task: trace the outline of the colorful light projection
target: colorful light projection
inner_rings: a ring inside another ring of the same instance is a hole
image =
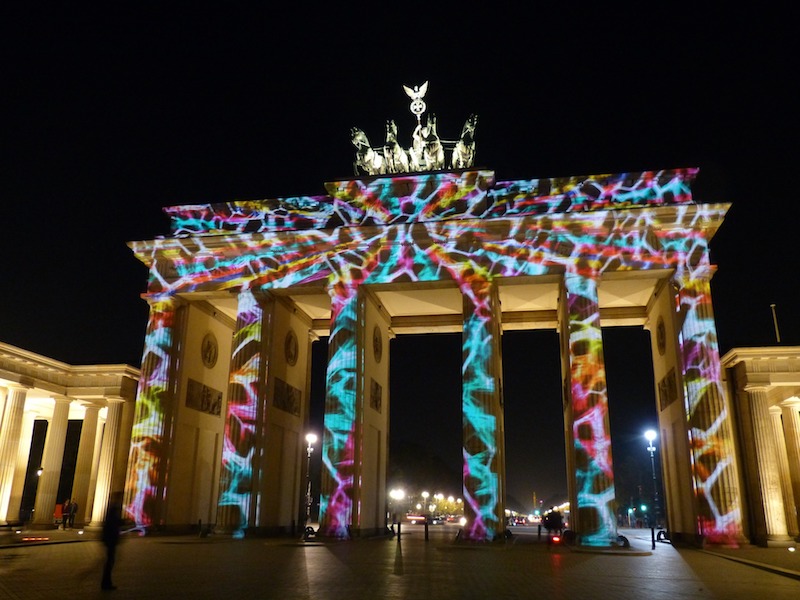
[[[328,537],[349,538],[349,528],[353,515],[353,485],[355,473],[356,415],[356,370],[357,354],[355,333],[358,319],[358,294],[356,286],[336,285],[331,287],[332,312],[327,380],[323,443],[323,482],[320,497],[320,534]]]
[[[462,290],[465,307],[465,316],[462,349],[462,418],[464,431],[463,462],[463,485],[465,513],[467,520],[464,530],[464,538],[470,540],[492,540],[502,532],[500,518],[503,513],[500,495],[500,484],[497,461],[501,443],[499,421],[503,418],[497,382],[501,368],[496,353],[501,343],[497,318],[497,290],[479,274],[462,273]]]
[[[571,367],[572,394],[576,404],[574,446],[581,454],[579,508],[595,515],[591,543],[609,539],[608,509],[613,491],[607,433],[602,357],[595,346],[599,330],[594,322],[592,276],[611,271],[670,269],[683,274],[686,265],[709,258],[705,230],[722,222],[727,205],[692,205],[688,183],[697,171],[690,169],[645,174],[578,178],[490,185],[492,179],[483,172],[410,176],[334,184],[345,200],[334,198],[327,229],[280,230],[298,225],[287,206],[279,224],[273,205],[254,203],[249,214],[228,219],[213,206],[201,220],[195,207],[169,209],[177,237],[130,244],[139,258],[151,266],[149,293],[160,296],[199,291],[284,289],[297,285],[323,285],[332,297],[333,312],[323,448],[325,469],[321,513],[323,533],[344,538],[354,516],[355,438],[357,292],[361,285],[452,280],[468,298],[476,281],[490,284],[498,278],[531,275],[577,273],[570,292],[570,339],[576,358]],[[469,535],[486,540],[497,532],[498,474],[492,459],[498,447],[496,415],[481,395],[491,395],[491,371],[478,352],[492,343],[481,296],[475,295],[473,315],[465,314],[464,355],[465,474],[473,484],[469,492],[476,521],[470,524]],[[704,293],[685,299],[686,323],[697,323],[696,331],[685,324],[684,354],[688,371],[689,419],[704,405],[704,419],[727,421],[723,401],[712,405],[701,401],[708,388],[718,389],[718,352]],[[128,478],[131,498],[152,496],[150,481],[166,475],[161,444],[136,443],[132,473],[146,472],[145,465],[158,473]],[[146,383],[138,401],[147,408],[167,380],[148,356],[169,353],[161,337],[149,334],[143,370]],[[730,471],[731,449],[709,434],[698,457],[713,480]],[[705,535],[729,535],[737,504],[721,507],[705,503],[703,521]],[[149,439],[149,431],[163,431],[163,423],[150,426],[151,410],[138,407],[135,439]],[[139,524],[151,523],[153,512],[143,500],[130,503]],[[231,457],[249,455],[238,450],[228,455],[229,482],[247,480],[246,468],[233,474]],[[712,479],[695,470],[699,493],[710,495]],[[242,515],[250,500],[231,494]],[[159,309],[154,305],[151,323],[159,322]],[[713,428],[697,426],[697,434],[715,432]],[[229,430],[230,446],[235,448],[233,429]],[[264,232],[273,223],[279,231]]]
[[[243,537],[248,526],[253,492],[253,461],[257,447],[256,435],[259,418],[264,413],[263,396],[259,394],[260,387],[259,382],[264,381],[266,364],[262,357],[265,324],[262,303],[265,299],[259,298],[248,289],[239,293],[237,321],[231,360],[230,378],[222,457],[217,525],[223,530],[230,530],[235,537]]]
[[[173,235],[274,232],[376,224],[386,225],[454,219],[493,218],[522,215],[557,214],[583,211],[692,203],[690,185],[699,169],[676,169],[671,170],[495,182],[494,172],[482,170],[375,178],[326,183],[327,196],[312,196],[206,205],[189,205],[164,208],[170,217]]]
[[[687,418],[690,428],[690,443],[695,494],[699,501],[698,531],[709,543],[736,544],[743,539],[741,506],[733,460],[734,455],[732,426],[724,400],[720,377],[719,351],[714,323],[709,280],[712,272],[705,253],[697,264],[683,272],[679,292],[681,312],[686,315],[679,340],[684,366],[684,382]]]
[[[577,492],[577,520],[580,530],[582,546],[608,546],[617,537],[616,520],[613,507],[615,495],[608,410],[608,401],[596,277],[590,272],[588,276],[569,272],[564,278],[569,322],[570,394]]]
[[[173,343],[175,336],[177,300],[167,294],[151,298],[149,320],[146,334],[141,376],[132,431],[125,493],[124,510],[141,530],[160,523],[160,507],[166,492],[166,474],[168,470],[168,459],[165,450],[168,446],[174,407],[170,385],[170,373],[174,355]]]

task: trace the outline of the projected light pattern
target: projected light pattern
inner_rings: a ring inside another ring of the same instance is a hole
[[[374,178],[327,183],[326,189],[330,195],[204,205],[188,205],[164,208],[170,216],[172,235],[270,232],[379,224],[386,225],[454,219],[493,218],[512,215],[569,213],[571,212],[692,203],[690,183],[696,176],[698,169],[669,170],[496,182],[492,171],[471,171]]]
[[[209,205],[189,205],[177,207],[167,207],[163,210],[172,217],[172,233],[176,235],[191,233],[211,232],[216,233],[225,232],[246,233],[262,231],[269,231],[273,232],[296,229],[324,228],[333,216],[334,208],[328,196],[309,196],[303,197],[268,200],[231,202]]]
[[[615,491],[612,464],[607,392],[596,278],[569,273],[565,278],[569,324],[570,370],[570,400],[572,404],[573,431],[578,509],[577,519],[580,529],[582,545],[590,546],[607,546],[617,537],[616,520],[614,514]]]
[[[124,504],[124,510],[139,528],[152,526],[158,514],[158,506],[166,490],[164,486],[168,459],[165,451],[168,445],[166,437],[171,428],[173,405],[170,389],[170,371],[173,354],[174,329],[176,316],[174,299],[167,295],[151,299],[149,320],[146,334],[140,381],[132,430]]]
[[[248,524],[253,487],[253,461],[257,445],[256,441],[258,417],[261,410],[259,404],[259,381],[265,377],[261,371],[262,359],[264,311],[255,295],[248,289],[239,294],[237,322],[233,345],[224,439],[223,444],[217,524],[222,528],[232,531],[237,538],[243,536]]]
[[[464,322],[462,374],[462,406],[464,435],[463,458],[463,472],[465,513],[468,517],[463,534],[466,539],[479,541],[492,540],[500,533],[499,480],[496,461],[498,440],[497,408],[494,350],[500,342],[494,334],[494,316],[493,297],[489,282],[473,275],[464,279],[461,287],[466,306],[470,308]]]
[[[722,222],[727,205],[692,205],[688,185],[696,170],[597,177],[579,186],[580,178],[501,184],[483,191],[491,178],[468,173],[376,179],[369,184],[340,185],[348,207],[331,213],[336,228],[244,233],[254,221],[258,230],[272,217],[266,205],[257,220],[238,219],[213,225],[235,233],[168,238],[130,244],[141,260],[151,266],[150,294],[170,294],[244,289],[270,290],[302,285],[328,289],[333,309],[323,452],[325,462],[321,522],[329,534],[343,538],[354,517],[353,488],[360,467],[355,464],[356,398],[357,292],[361,285],[452,280],[468,298],[476,281],[491,283],[506,277],[574,273],[570,312],[575,329],[572,391],[576,405],[575,448],[582,454],[580,507],[595,515],[597,543],[613,529],[607,522],[613,483],[608,439],[605,376],[597,347],[596,302],[593,277],[614,271],[674,269],[679,280],[689,264],[709,260],[705,229]],[[491,393],[491,374],[478,352],[484,350],[491,335],[481,307],[465,320],[464,354],[465,474],[475,483],[473,508],[479,519],[470,533],[485,537],[494,534],[499,475],[490,458],[497,447],[495,416],[475,398]],[[720,385],[708,368],[719,369],[715,342],[685,340],[703,348],[703,360],[714,364],[700,365],[689,345],[683,349],[688,368],[698,370],[698,383],[687,386],[692,402],[699,402],[707,387]],[[703,442],[710,448],[700,455],[708,473],[729,472],[730,448],[715,445],[713,435]],[[705,532],[727,532],[728,506],[709,514]],[[476,218],[468,212],[485,200],[487,215],[505,215],[492,218]],[[591,206],[656,206],[637,209],[585,210],[591,198]],[[174,226],[190,214],[179,207],[172,212]],[[699,319],[698,332],[713,329],[713,318]],[[450,193],[441,186],[466,185],[462,193]],[[709,412],[727,423],[727,416],[714,405]],[[175,231],[189,233],[188,220],[183,222]],[[473,306],[482,307],[483,298],[476,292]],[[476,449],[465,447],[477,439]],[[677,202],[666,211],[660,206]]]
[[[353,514],[353,487],[355,468],[356,384],[356,365],[357,357],[355,332],[358,318],[358,299],[357,288],[341,285],[332,287],[332,326],[329,339],[329,350],[323,444],[323,488],[320,497],[320,534],[341,539],[349,537],[349,528]]]
[[[706,254],[698,267],[685,275],[680,292],[681,310],[685,315],[680,341],[684,365],[684,381],[687,417],[689,424],[694,488],[699,507],[698,531],[711,543],[733,544],[743,539],[741,507],[733,464],[733,435],[731,422],[724,402],[720,374],[719,352],[713,315],[709,282],[710,270]]]

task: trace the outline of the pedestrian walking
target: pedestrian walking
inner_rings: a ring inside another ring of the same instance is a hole
[[[102,531],[102,540],[106,548],[106,560],[104,565],[101,585],[101,589],[106,590],[112,590],[116,589],[112,582],[112,572],[116,557],[116,549],[119,541],[121,521],[122,500],[122,496],[121,492],[113,492],[107,510]]]

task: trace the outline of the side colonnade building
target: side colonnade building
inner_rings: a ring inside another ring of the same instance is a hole
[[[98,526],[103,522],[111,493],[123,491],[137,387],[140,370],[128,365],[99,365],[73,366],[0,342],[0,523],[25,522],[34,528],[45,529],[53,527],[56,507],[68,497],[78,504],[75,526]],[[64,461],[69,421],[81,421],[80,436],[74,468],[65,468]],[[34,431],[37,424],[46,424],[41,460],[34,465]],[[65,497],[59,497],[58,490],[64,490]]]
[[[733,420],[742,474],[743,495],[746,500],[744,508],[748,537],[751,542],[763,546],[781,546],[800,540],[800,405],[800,346],[775,346],[754,348],[733,348],[721,358],[723,380],[733,409]]]
[[[562,402],[572,525],[582,545],[601,546],[616,543],[617,527],[602,327],[639,324],[651,333],[669,533],[674,541],[730,543],[744,539],[743,502],[730,406],[723,386],[711,298],[709,244],[731,205],[694,203],[690,187],[696,168],[546,179],[497,181],[493,170],[465,169],[401,175],[378,175],[325,183],[326,195],[168,207],[172,235],[129,245],[150,271],[146,300],[151,306],[126,479],[125,511],[141,528],[188,527],[200,521],[235,535],[291,531],[304,523],[303,436],[308,423],[312,342],[329,335],[319,535],[341,539],[383,531],[386,527],[390,341],[395,335],[443,331],[462,332],[463,495],[467,520],[462,539],[485,542],[504,535],[505,468],[502,360],[502,332],[510,329],[550,328],[559,332],[563,388],[562,399],[536,397],[536,368],[531,368],[531,403]]]

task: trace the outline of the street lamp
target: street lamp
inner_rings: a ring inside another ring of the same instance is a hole
[[[391,505],[392,513],[392,531],[394,534],[394,525],[397,524],[397,541],[400,542],[401,532],[401,527],[400,520],[398,520],[398,506],[401,505],[405,498],[405,492],[403,489],[395,488],[390,490],[389,495],[392,501]]]
[[[307,482],[306,505],[306,516],[305,523],[307,524],[310,520],[312,500],[312,487],[310,475],[310,462],[313,449],[313,445],[318,439],[315,433],[308,433],[305,438],[307,442],[307,463],[306,476]]]
[[[653,485],[653,513],[650,518],[651,526],[651,543],[652,549],[655,549],[655,526],[658,515],[658,510],[659,508],[656,473],[654,455],[656,448],[653,441],[658,437],[656,431],[652,430],[647,430],[644,435],[648,442],[647,450],[650,455],[652,475]]]

